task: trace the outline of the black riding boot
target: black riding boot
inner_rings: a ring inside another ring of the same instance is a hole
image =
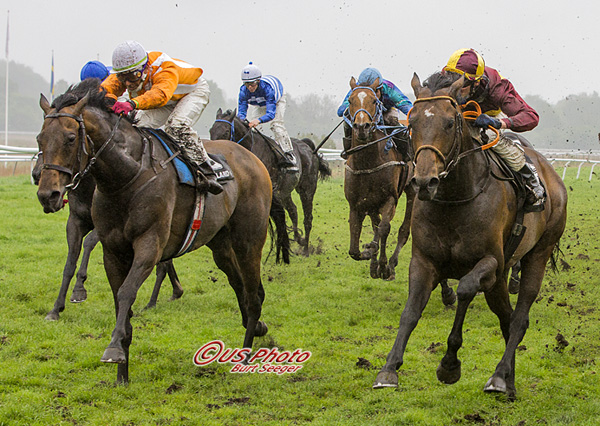
[[[526,210],[533,211],[541,211],[544,209],[545,191],[539,179],[537,171],[534,165],[530,163],[526,163],[518,172],[522,176],[528,190],[527,201],[528,206]]]
[[[199,165],[198,173],[200,189],[198,190],[205,190],[212,194],[216,195],[222,193],[223,189],[222,185],[217,182],[217,178],[216,174],[211,165],[212,161],[210,159],[204,162]]]

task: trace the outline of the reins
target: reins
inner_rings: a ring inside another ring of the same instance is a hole
[[[449,100],[456,111],[456,129],[452,146],[449,153],[445,155],[437,148],[432,145],[422,145],[416,150],[413,162],[416,164],[417,158],[420,153],[425,150],[433,151],[443,162],[445,166],[444,170],[440,173],[439,177],[444,178],[456,167],[460,160],[467,156],[477,152],[482,152],[494,146],[498,143],[500,135],[498,130],[490,126],[487,126],[497,135],[491,142],[476,147],[460,153],[460,141],[462,137],[463,130],[462,125],[462,118],[469,121],[474,120],[481,114],[481,109],[478,103],[474,101],[468,101],[464,106],[459,106],[456,100],[449,96],[432,96],[434,97],[420,98],[415,100],[413,104],[421,102],[425,102],[441,100]],[[474,107],[474,110],[465,110],[470,106]],[[411,109],[408,115],[410,118]]]

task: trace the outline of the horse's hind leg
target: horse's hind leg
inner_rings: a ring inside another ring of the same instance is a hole
[[[396,205],[396,201],[394,198],[390,198],[384,206],[382,210],[382,219],[378,226],[377,237],[379,240],[379,247],[380,245],[378,263],[376,273],[377,277],[387,280],[392,280],[395,278],[388,268],[387,247],[387,240],[391,230],[391,221],[395,215]]]
[[[304,219],[303,217],[304,233],[304,240],[302,244],[304,247],[304,255],[307,256],[310,254],[310,249],[309,245],[311,230],[312,232],[313,212],[313,206],[314,196],[316,189],[316,184],[317,176],[315,173],[314,180],[314,185],[298,188],[297,190],[301,200]]]
[[[66,228],[68,247],[68,251],[67,260],[63,272],[63,276],[59,293],[55,301],[53,309],[49,312],[45,318],[47,320],[55,321],[59,319],[60,312],[64,311],[66,297],[71,279],[74,275],[81,249],[83,238],[89,231],[82,222],[73,216],[69,216]]]
[[[491,256],[486,256],[479,261],[471,271],[460,280],[457,291],[458,303],[453,326],[447,342],[448,346],[446,354],[442,359],[436,371],[438,380],[447,384],[452,384],[458,381],[461,376],[461,364],[456,354],[462,345],[462,329],[467,310],[476,293],[482,289],[491,289],[496,279],[497,260]]]
[[[82,302],[87,299],[87,292],[84,286],[84,283],[87,279],[87,271],[91,254],[91,253],[99,241],[99,238],[96,231],[92,230],[85,239],[83,245],[83,253],[81,263],[76,276],[76,283],[73,289],[70,301],[74,303]]]
[[[522,340],[529,325],[529,311],[539,292],[543,278],[547,261],[551,254],[553,246],[549,246],[544,251],[530,252],[521,260],[521,284],[517,301],[515,308],[510,317],[510,324],[507,343],[504,354],[495,371],[484,387],[485,392],[504,392],[511,399],[516,398],[515,377],[515,350]]]
[[[168,274],[170,280],[173,288],[173,293],[170,300],[175,300],[181,297],[183,293],[183,289],[179,281],[179,279],[174,268],[172,258],[163,262],[160,262],[156,267],[156,280],[150,300],[144,309],[149,309],[155,307],[156,305],[160,290],[165,278]]]
[[[292,228],[294,239],[298,244],[302,245],[302,237],[299,231],[298,224],[298,213],[297,208],[295,204],[292,199],[291,194],[286,195],[288,196],[283,197],[282,202],[289,216],[292,223]]]
[[[229,283],[235,292],[242,317],[242,324],[246,331],[246,336],[244,340],[244,347],[251,347],[254,336],[262,336],[266,334],[268,329],[265,323],[260,321],[261,307],[265,297],[264,289],[260,277],[260,253],[240,247],[246,244],[241,240],[234,245],[228,232],[222,229],[207,246],[212,250],[214,262],[227,275]]]

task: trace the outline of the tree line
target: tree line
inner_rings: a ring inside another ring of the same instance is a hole
[[[597,124],[597,118],[600,114],[600,95],[595,91],[590,94],[584,93],[571,95],[553,104],[534,94],[523,98],[540,114],[540,123],[538,127],[525,135],[536,148],[545,149],[567,149],[587,151],[600,149],[598,136],[600,128]],[[43,116],[39,104],[40,93],[44,93],[48,98],[50,89],[48,81],[29,67],[12,61],[9,65],[9,131],[37,132],[41,129]],[[286,126],[291,137],[308,137],[318,144],[341,120],[335,113],[345,94],[313,94],[298,96],[288,92],[286,116]],[[218,109],[235,109],[237,105],[237,98],[228,98],[216,82],[208,80],[211,91],[210,102],[195,128],[203,136],[208,136],[208,130],[214,121]],[[341,147],[342,132],[340,127],[324,147]],[[55,97],[65,92],[70,84],[61,79],[55,84],[54,93]],[[4,131],[4,113],[5,104],[3,100],[0,104],[0,129]],[[5,82],[5,61],[0,60],[0,81]],[[5,100],[5,84],[0,84],[0,99]],[[406,94],[412,98],[409,87],[402,87]]]

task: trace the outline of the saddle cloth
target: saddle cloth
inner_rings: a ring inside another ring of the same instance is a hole
[[[211,166],[215,172],[219,183],[228,181],[234,179],[233,173],[224,156],[219,154],[214,154],[208,153],[209,159]],[[195,187],[195,180],[192,171],[193,167],[185,156],[180,154],[175,157],[172,162],[177,172],[180,183]],[[169,156],[172,156],[174,152],[181,151],[177,146],[176,142],[167,134],[161,129],[143,128],[143,130],[149,133],[158,139]]]

